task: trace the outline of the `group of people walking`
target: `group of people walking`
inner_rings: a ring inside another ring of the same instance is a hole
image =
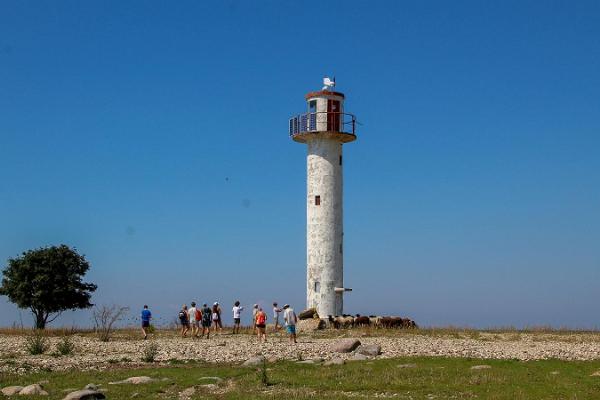
[[[216,332],[223,330],[222,317],[222,311],[219,303],[215,302],[211,308],[205,302],[201,307],[197,307],[195,302],[191,302],[189,309],[184,303],[178,315],[179,323],[181,326],[181,336],[186,337],[189,331],[193,337],[202,338],[206,335],[207,340],[210,336],[211,327]],[[283,313],[283,324],[291,342],[296,343],[296,329],[297,317],[293,309],[287,303],[280,309],[277,303],[273,303],[273,312],[274,328],[277,332],[282,326],[280,323],[280,314]],[[266,337],[267,314],[258,304],[254,304],[252,311],[252,326],[253,332],[257,335],[259,342],[266,342],[267,336]],[[244,308],[239,301],[235,301],[232,310],[234,323],[233,328],[233,334],[239,334],[241,325],[241,315]],[[150,325],[150,320],[152,316],[146,304],[141,314],[142,326],[142,330],[145,340],[147,337],[147,329]]]

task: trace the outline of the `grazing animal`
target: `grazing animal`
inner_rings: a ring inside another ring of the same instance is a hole
[[[359,326],[363,327],[366,326],[370,326],[370,318],[366,316],[360,316],[358,313],[354,319],[354,326]]]

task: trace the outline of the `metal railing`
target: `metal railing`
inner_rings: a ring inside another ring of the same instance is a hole
[[[355,135],[356,123],[356,118],[353,114],[338,112],[316,112],[301,114],[295,116],[289,119],[289,135],[292,136],[303,133],[312,132],[336,132]]]

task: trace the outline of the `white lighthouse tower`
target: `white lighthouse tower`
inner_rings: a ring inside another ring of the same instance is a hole
[[[325,77],[323,90],[308,93],[306,97],[308,112],[291,118],[289,122],[289,134],[294,141],[307,144],[308,151],[307,156],[307,308],[315,307],[322,318],[332,315],[343,315],[343,292],[351,290],[343,286],[343,169],[342,144],[356,140],[355,129],[355,116],[344,112],[344,94],[334,91],[335,81]]]

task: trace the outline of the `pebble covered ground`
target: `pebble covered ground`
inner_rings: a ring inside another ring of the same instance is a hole
[[[141,360],[141,354],[151,342],[157,344],[156,362],[165,363],[191,360],[222,363],[240,363],[257,354],[262,354],[269,360],[306,360],[318,358],[328,361],[335,358],[350,359],[354,354],[335,353],[332,348],[343,338],[357,338],[364,344],[376,344],[381,346],[382,353],[378,358],[388,358],[406,356],[437,356],[529,360],[553,358],[567,360],[587,360],[600,359],[600,333],[521,333],[517,332],[495,333],[481,332],[432,334],[428,332],[419,332],[379,335],[357,330],[324,331],[299,333],[298,344],[290,345],[282,332],[271,336],[266,344],[259,344],[255,337],[247,334],[233,335],[228,333],[211,336],[210,340],[177,337],[174,333],[156,335],[147,341],[133,335],[116,338],[108,342],[102,342],[90,334],[71,336],[75,346],[74,354],[66,356],[52,355],[60,337],[49,337],[50,349],[43,355],[29,355],[26,349],[26,335],[0,334],[0,371],[24,373],[40,370],[62,370],[74,368],[84,370],[105,369],[124,365],[130,367],[145,364]]]

